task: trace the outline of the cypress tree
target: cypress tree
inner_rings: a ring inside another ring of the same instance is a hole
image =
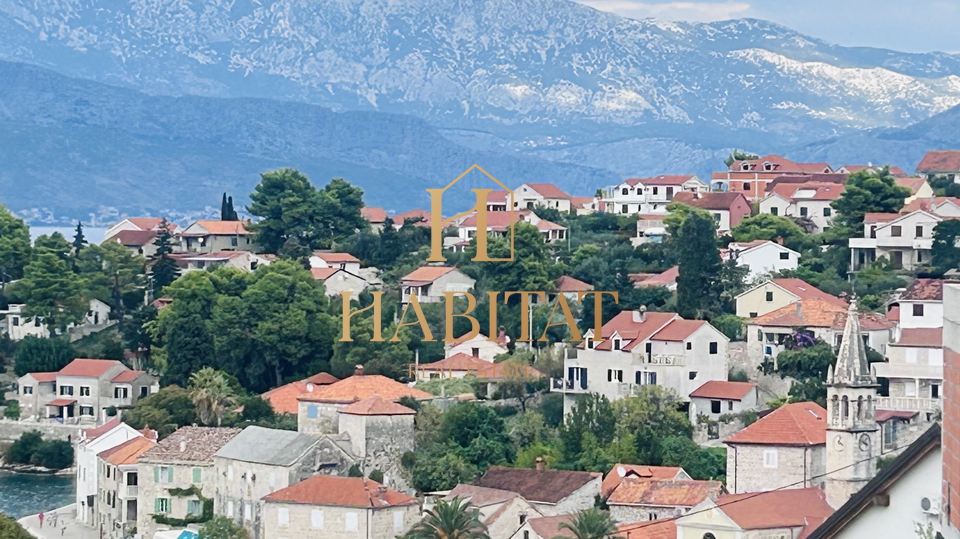
[[[175,260],[169,256],[173,251],[173,237],[169,223],[164,218],[159,227],[156,238],[153,243],[157,248],[156,252],[150,259],[150,263],[152,282],[152,288],[154,297],[159,296],[163,288],[175,281],[179,275],[179,269]]]
[[[679,230],[679,274],[677,280],[677,305],[679,314],[685,318],[700,319],[719,313],[721,305],[720,297],[722,292],[721,281],[722,264],[717,244],[716,226],[710,214],[702,211],[694,211],[688,216]]]

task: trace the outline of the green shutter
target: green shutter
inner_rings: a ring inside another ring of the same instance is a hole
[[[155,513],[160,513],[161,509],[161,499],[159,498],[155,498],[155,510],[154,508]]]
[[[159,484],[160,478],[160,470],[159,466],[154,466],[154,481]]]
[[[200,484],[202,481],[202,474],[201,476],[202,471],[200,467],[197,467],[193,468],[193,483],[196,484]]]
[[[173,470],[172,466],[167,468],[167,481],[172,483],[173,481]]]

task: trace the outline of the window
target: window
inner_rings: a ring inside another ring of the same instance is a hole
[[[403,511],[393,511],[393,521],[394,531],[399,533],[403,530],[404,524],[404,516]],[[523,518],[523,516],[520,517]]]
[[[318,416],[318,406],[314,404],[310,404],[307,408],[307,417],[311,419],[316,419]]]
[[[114,398],[121,399],[128,399],[128,388],[124,387],[114,387]],[[81,387],[81,396],[83,393]]]
[[[689,371],[688,374],[688,379],[690,380],[694,380],[697,378],[698,372],[696,371]]]
[[[31,386],[21,386],[23,396],[24,395],[29,395],[33,394],[33,387]]]
[[[192,484],[202,484],[202,469],[198,467],[194,467],[192,470]]]
[[[187,515],[196,515],[198,516],[202,514],[202,503],[198,500],[188,500],[187,505]]]
[[[276,479],[276,477],[274,472],[270,472],[269,477],[269,484],[271,488],[275,487]]]
[[[279,508],[277,512],[278,522],[278,526],[289,526],[289,510],[285,508]]]
[[[233,467],[232,465],[228,465],[227,472],[227,479],[232,481],[234,476],[234,472]]]
[[[235,246],[234,247],[238,246],[238,238],[236,237],[231,237],[231,246]]]
[[[248,502],[244,504],[244,520],[248,521],[252,519],[252,503]]]
[[[148,387],[142,385],[139,389],[139,393],[140,397],[144,397],[147,396],[148,392]]]
[[[924,316],[924,305],[922,304],[914,304],[912,307],[912,312],[913,316],[917,316],[920,317]]]
[[[774,216],[777,216],[779,212],[779,209],[776,207],[771,207],[770,210],[770,214]]]
[[[653,195],[658,195],[658,187],[653,187]]]
[[[166,498],[155,498],[155,513],[168,513],[170,510],[170,499]]]
[[[902,231],[901,226],[891,226],[891,236],[894,237],[901,237]]]
[[[311,510],[311,524],[312,528],[322,529],[324,526],[324,514],[322,510]]]
[[[624,204],[621,207],[621,213],[623,214],[627,214],[628,212],[628,205]]]
[[[613,342],[613,350],[620,350],[621,348],[621,340],[619,339],[614,339]]]
[[[587,349],[594,349],[595,343],[595,342],[592,337],[587,337],[587,342],[586,340],[587,345]]]
[[[808,211],[807,207],[800,207],[800,216],[806,216],[808,215]]]
[[[85,416],[92,417],[94,414],[94,408],[90,406],[82,406],[79,408],[79,412],[81,416]]]
[[[709,353],[712,354],[717,354],[718,352],[718,343],[716,342],[710,342],[709,345]]]
[[[758,313],[756,312],[750,312],[749,315],[750,318],[756,318],[758,315]]]
[[[704,534],[702,539],[716,539],[715,535],[709,532]]]
[[[741,187],[743,191],[749,191],[751,187],[751,186],[750,182],[743,182]]]
[[[358,531],[358,514],[354,512],[350,512],[345,514],[345,531]]]
[[[789,252],[782,252],[780,253],[779,254],[779,259],[782,260],[788,260],[789,258]]]
[[[621,193],[623,195],[628,195],[628,188],[622,188]]]
[[[763,455],[763,468],[778,468],[777,459],[777,450],[764,450]]]
[[[720,414],[721,412],[721,401],[717,400],[711,400],[711,413],[716,414]]]
[[[231,500],[227,502],[226,515],[227,517],[232,518],[233,518],[234,512],[234,502]]]
[[[685,347],[687,351],[688,350],[692,350],[692,342],[687,342]]]
[[[940,394],[939,393],[939,385],[937,384],[931,384],[930,389],[930,397],[933,398],[939,398]]]
[[[63,385],[65,386],[60,386],[60,395],[68,395],[72,396],[74,394],[74,390],[73,386],[69,386]]]
[[[713,215],[715,223],[719,223],[721,218],[721,215],[718,213],[714,213]]]
[[[614,381],[618,382],[622,382],[623,376],[622,377],[623,372],[622,370],[608,369],[608,382],[612,382]]]
[[[126,475],[126,484],[132,486],[138,485],[138,476],[137,472],[128,472]]]
[[[79,389],[79,395],[82,396],[90,396],[90,387],[88,386],[80,386]]]
[[[657,372],[640,371],[636,371],[635,376],[635,383],[638,385],[656,385],[657,381]]]
[[[523,535],[523,539],[530,539],[529,531],[525,530],[524,529]]]
[[[20,322],[19,317],[14,317],[12,318],[13,324],[13,326],[19,326],[20,324]]]
[[[480,349],[476,347],[472,347],[474,348],[471,348],[471,355],[475,357],[479,357],[480,353]]]
[[[922,238],[924,234],[924,230],[922,225],[917,225],[915,229],[915,234],[917,238]]]
[[[732,411],[733,409],[733,401],[731,400],[732,401],[727,401],[728,406],[727,407],[728,411]]]
[[[173,471],[172,467],[166,466],[154,466],[154,480],[159,483],[162,482],[169,483],[173,482]]]
[[[826,217],[830,217],[832,214],[832,209],[829,207],[825,207],[823,210],[823,216]]]
[[[774,295],[772,291],[767,291],[769,292],[766,292],[765,298],[767,302],[772,302],[774,298]]]

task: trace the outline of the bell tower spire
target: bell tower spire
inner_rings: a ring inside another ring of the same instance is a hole
[[[827,394],[829,419],[827,428],[826,467],[827,474],[824,486],[828,503],[835,508],[840,507],[876,474],[876,458],[879,453],[879,429],[876,419],[875,407],[878,385],[867,360],[866,347],[860,327],[860,317],[856,297],[850,303],[835,366],[828,369],[827,380]]]

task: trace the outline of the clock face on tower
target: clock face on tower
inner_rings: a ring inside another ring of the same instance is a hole
[[[844,448],[842,436],[841,435],[837,435],[834,440],[834,447],[836,451],[843,451]]]
[[[871,444],[870,438],[867,434],[863,434],[859,440],[859,447],[861,451],[869,451]]]

